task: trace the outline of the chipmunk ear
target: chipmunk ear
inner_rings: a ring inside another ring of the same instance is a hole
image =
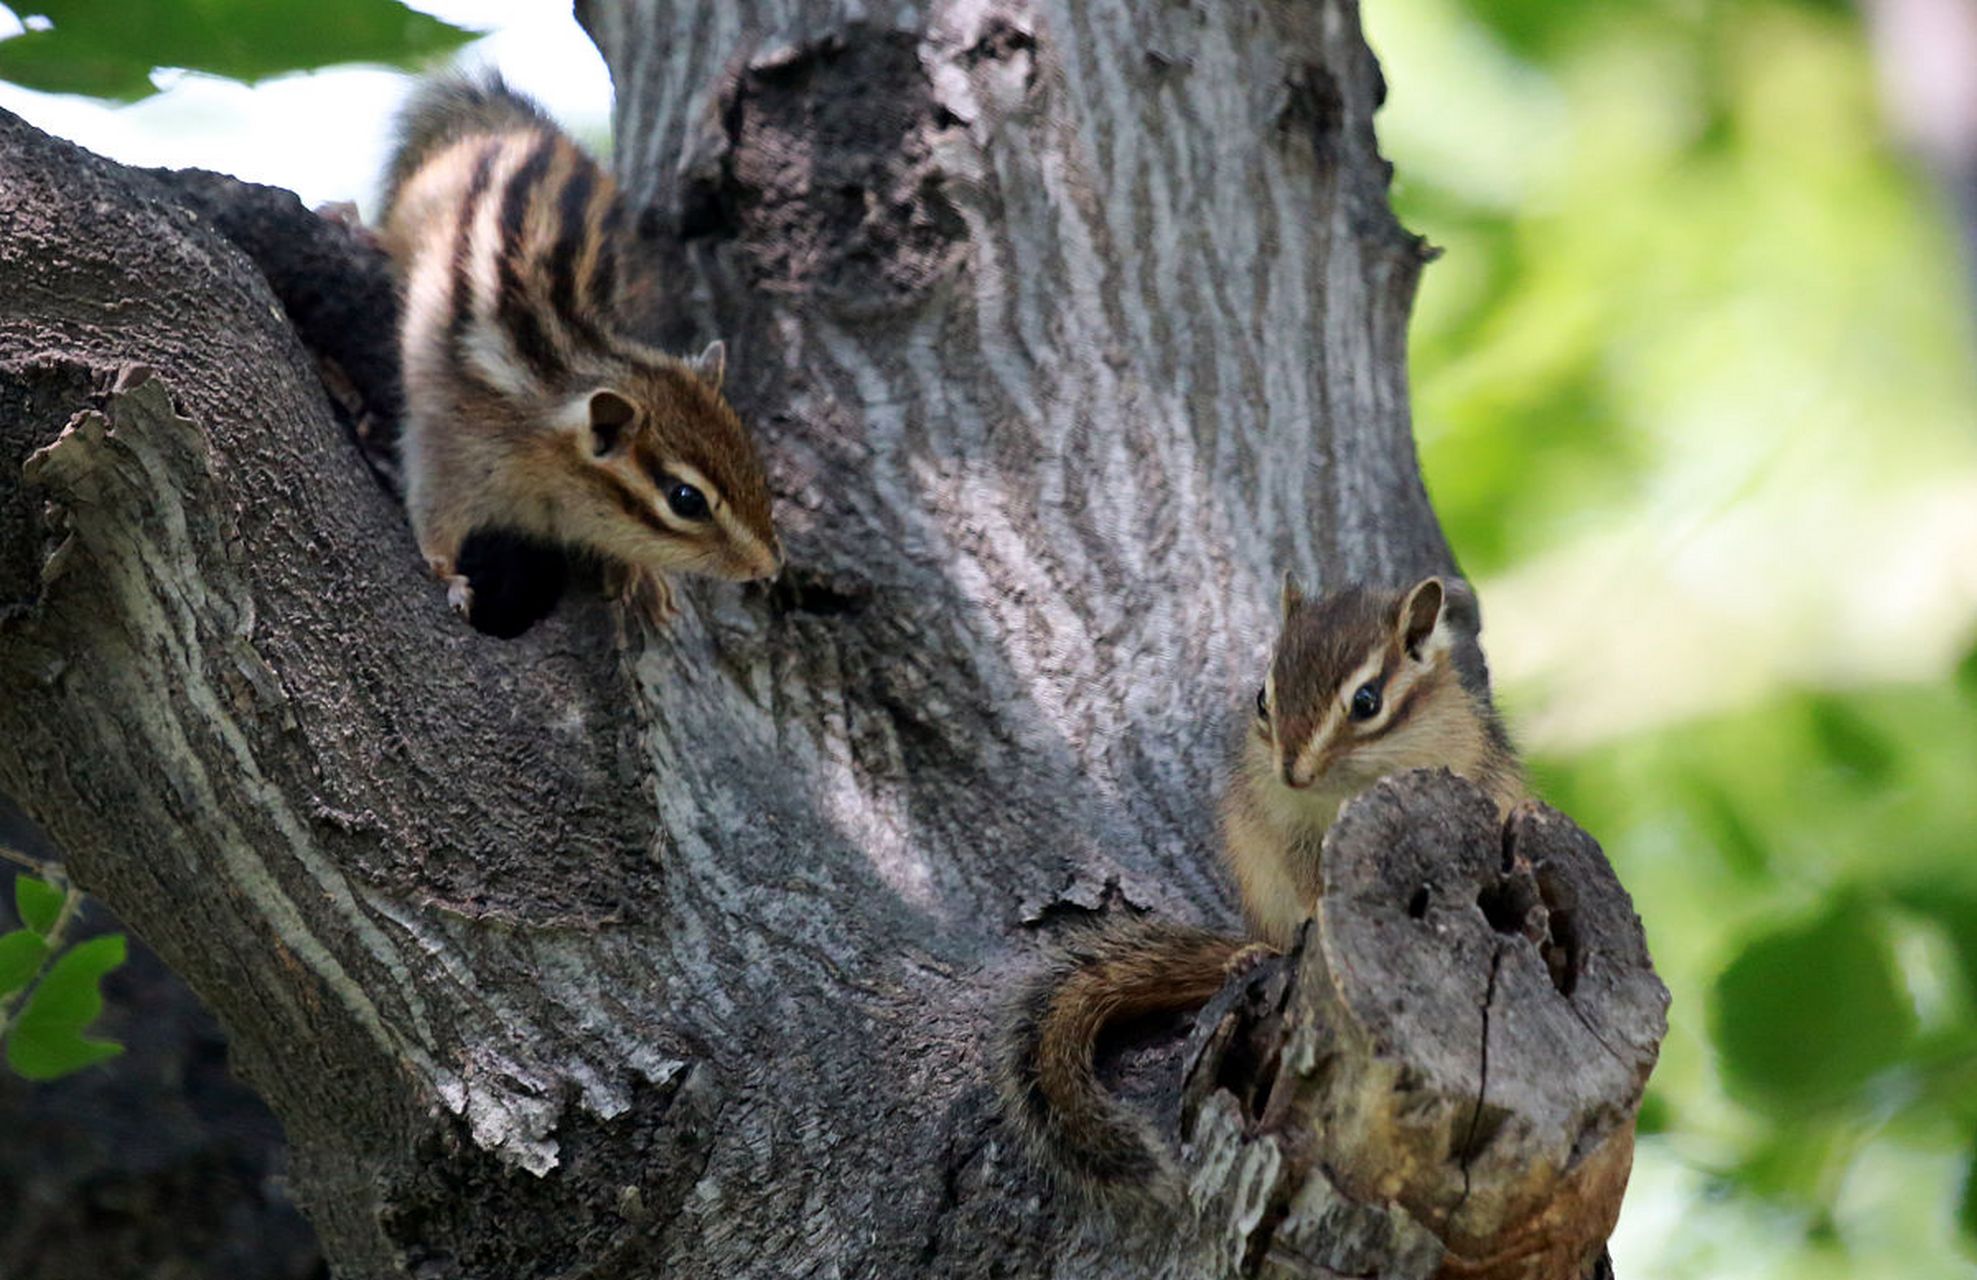
[[[709,344],[691,363],[697,375],[713,389],[718,390],[723,386],[726,358],[726,349],[724,341],[716,339]]]
[[[1413,587],[1402,602],[1396,625],[1404,649],[1411,655],[1420,657],[1425,644],[1435,631],[1442,615],[1447,596],[1443,580],[1438,577],[1428,577]]]
[[[1461,577],[1449,576],[1442,578],[1445,599],[1442,608],[1442,620],[1459,632],[1472,636],[1478,635],[1481,629],[1480,607],[1472,587]]]
[[[1304,593],[1293,571],[1286,570],[1282,578],[1280,594],[1280,618],[1286,621],[1292,612],[1304,602]]]
[[[593,456],[603,457],[616,453],[623,447],[630,427],[636,417],[636,409],[632,402],[617,391],[608,388],[595,391],[588,399],[588,420]]]

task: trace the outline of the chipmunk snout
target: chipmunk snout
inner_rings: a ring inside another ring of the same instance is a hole
[[[776,546],[757,551],[747,562],[747,571],[741,578],[745,581],[760,581],[777,577],[782,567],[783,559],[780,547]]]
[[[1280,776],[1285,785],[1295,790],[1302,790],[1310,788],[1316,780],[1316,773],[1300,770],[1297,761],[1286,761],[1281,765]]]

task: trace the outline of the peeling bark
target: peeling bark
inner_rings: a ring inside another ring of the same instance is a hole
[[[1398,581],[1451,566],[1416,470],[1404,392],[1404,324],[1424,250],[1389,214],[1370,122],[1380,82],[1347,4],[1046,4],[961,0],[875,15],[852,3],[580,4],[619,85],[616,159],[657,265],[650,329],[675,344],[726,336],[736,405],[762,430],[792,567],[772,589],[695,585],[670,632],[632,630],[585,589],[508,644],[458,627],[423,574],[402,514],[325,398],[317,362],[328,354],[355,388],[353,419],[389,411],[388,325],[336,355],[293,294],[344,295],[274,263],[290,239],[251,234],[287,209],[118,168],[0,119],[0,778],[98,892],[210,1003],[292,1139],[294,1182],[340,1275],[1409,1276],[1497,1263],[1504,1232],[1537,1231],[1555,1267],[1475,1274],[1571,1275],[1619,1199],[1610,1181],[1565,1223],[1544,1217],[1586,1169],[1613,1169],[1660,1029],[1637,925],[1588,841],[1514,829],[1547,850],[1526,874],[1432,782],[1387,789],[1351,811],[1372,835],[1337,835],[1336,888],[1296,964],[1267,965],[1204,1012],[1183,1089],[1181,1039],[1147,1046],[1152,1106],[1184,1137],[1198,1220],[1134,1225],[1048,1193],[1000,1131],[984,1070],[1003,993],[1064,916],[1130,907],[1233,928],[1237,913],[1214,857],[1213,802],[1229,724],[1269,644],[1275,576]],[[1379,869],[1391,838],[1438,884],[1487,887],[1525,912],[1454,898],[1429,910],[1445,931],[1400,945]],[[1532,937],[1554,856],[1556,884],[1599,890],[1574,936],[1626,942],[1612,990],[1557,929]],[[1470,1012],[1427,1027],[1374,997],[1415,962],[1461,963],[1417,992]],[[1366,1109],[1371,1087],[1398,1060],[1426,1063],[1408,1126]],[[1553,987],[1545,946],[1581,987]]]

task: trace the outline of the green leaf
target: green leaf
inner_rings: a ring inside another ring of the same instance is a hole
[[[46,955],[46,945],[40,936],[30,930],[22,929],[0,935],[0,996],[5,996],[24,988],[39,969]]]
[[[60,1078],[120,1054],[123,1050],[121,1045],[108,1041],[85,1038],[66,1028],[39,1028],[31,1031],[18,1025],[7,1041],[6,1054],[10,1066],[23,1078],[34,1081],[46,1081]]]
[[[1786,1115],[1844,1102],[1875,1074],[1902,1060],[1916,1027],[1916,1012],[1898,977],[1877,913],[1859,898],[1843,894],[1814,919],[1768,932],[1750,941],[1717,979],[1710,1012],[1712,1028],[1726,1082],[1736,1094],[1755,1104]]]
[[[1821,695],[1811,700],[1812,725],[1815,738],[1824,754],[1868,785],[1878,785],[1885,782],[1895,767],[1896,752],[1884,733],[1839,696]]]
[[[1951,947],[1967,991],[1977,997],[1977,893],[1946,886],[1939,880],[1911,881],[1893,887],[1893,897],[1900,905],[1937,924],[1943,931]]]
[[[157,91],[150,77],[152,66],[149,58],[135,58],[115,52],[88,48],[83,42],[65,39],[53,31],[37,31],[0,40],[0,79],[40,92],[77,94],[126,102],[136,101]]]
[[[1699,823],[1712,839],[1726,866],[1744,879],[1755,879],[1767,873],[1771,863],[1764,840],[1755,826],[1746,820],[1741,806],[1715,776],[1697,770],[1689,775],[1687,783],[1691,792],[1693,809]]]
[[[66,896],[62,890],[44,881],[20,874],[14,881],[16,911],[22,924],[32,931],[45,937],[58,919]]]
[[[150,74],[157,67],[179,67],[251,82],[338,63],[367,62],[414,67],[460,46],[477,35],[408,8],[397,0],[148,0],[142,5],[106,6],[95,0],[38,0],[21,11],[45,16],[54,26],[0,41],[0,76],[31,88],[135,101],[155,91]]]
[[[1977,1140],[1973,1140],[1971,1153],[1966,1163],[1956,1213],[1956,1221],[1961,1233],[1963,1245],[1966,1251],[1977,1255]]]
[[[1857,1128],[1831,1112],[1823,1116],[1798,1118],[1795,1123],[1780,1124],[1755,1134],[1752,1143],[1726,1171],[1740,1190],[1806,1208],[1821,1205],[1837,1172],[1844,1169],[1857,1151]]]
[[[82,1037],[81,1032],[100,1015],[103,1004],[100,988],[101,979],[125,960],[126,944],[122,934],[108,934],[80,943],[60,956],[37,985],[15,1023],[6,1046],[7,1060],[20,1075],[31,1080],[46,1080],[65,1075],[121,1052],[121,1045]]]

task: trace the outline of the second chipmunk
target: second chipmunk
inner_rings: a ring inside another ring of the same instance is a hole
[[[1287,576],[1282,594],[1280,635],[1222,803],[1223,844],[1254,940],[1151,919],[1105,925],[1065,944],[1022,993],[1003,1044],[999,1075],[1004,1108],[1027,1149],[1066,1186],[1094,1199],[1167,1199],[1176,1189],[1170,1162],[1146,1120],[1103,1090],[1094,1073],[1095,1042],[1105,1026],[1120,1019],[1197,1008],[1225,984],[1241,954],[1256,949],[1283,950],[1319,905],[1322,841],[1345,802],[1383,777],[1410,769],[1446,767],[1489,793],[1503,815],[1527,794],[1522,771],[1489,697],[1474,597],[1458,580],[1431,576],[1402,591],[1353,586],[1309,600]]]
[[[381,236],[404,289],[401,346],[407,409],[401,445],[407,504],[421,553],[463,615],[472,609],[472,588],[457,566],[462,543],[477,529],[513,530],[598,555],[616,569],[621,589],[661,619],[672,611],[666,574],[693,573],[744,581],[774,575],[781,563],[769,491],[753,439],[721,393],[726,349],[717,341],[695,359],[679,358],[623,334],[623,296],[636,267],[626,207],[611,178],[527,99],[490,74],[482,79],[443,78],[424,85],[400,117],[400,138],[386,178]]]

